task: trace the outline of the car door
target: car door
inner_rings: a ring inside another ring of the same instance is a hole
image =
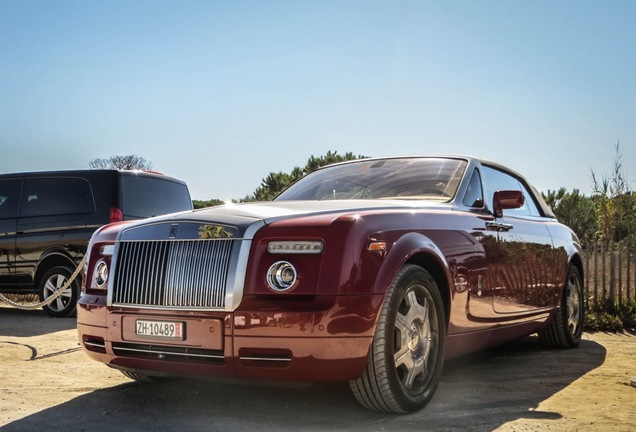
[[[15,260],[16,232],[20,193],[22,185],[22,179],[8,179],[4,180],[0,180],[0,288],[12,288],[15,271]]]
[[[17,227],[16,256],[16,278],[22,283],[32,283],[35,270],[44,254],[61,253],[68,256],[84,251],[89,235],[86,231],[86,217],[95,213],[95,204],[90,184],[85,179],[68,177],[38,177],[25,179],[21,196],[20,216]]]
[[[502,215],[486,225],[487,229],[497,233],[496,272],[493,282],[493,309],[496,314],[522,314],[535,312],[553,305],[559,294],[552,277],[555,273],[555,267],[553,245],[546,223],[546,218],[542,217],[532,193],[522,180],[509,173],[493,167],[482,166],[488,209],[493,209],[493,196],[496,191],[511,190],[520,190],[526,200],[521,208],[503,210]]]
[[[473,330],[487,328],[491,320],[497,317],[493,309],[494,283],[496,279],[498,255],[498,239],[497,232],[485,228],[495,219],[487,210],[484,195],[482,176],[479,169],[475,168],[472,173],[466,189],[461,199],[463,206],[470,210],[475,216],[467,234],[481,252],[472,256],[465,266],[468,284],[468,298],[466,311]]]

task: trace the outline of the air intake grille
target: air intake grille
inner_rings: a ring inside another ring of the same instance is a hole
[[[232,249],[237,239],[216,239],[209,240],[124,241],[118,244],[113,290],[113,304],[139,306],[186,308],[225,308],[226,287]]]

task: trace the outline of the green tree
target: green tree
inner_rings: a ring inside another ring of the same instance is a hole
[[[343,155],[338,154],[337,151],[329,151],[324,156],[310,156],[303,168],[298,167],[294,167],[290,173],[277,172],[270,172],[262,181],[260,186],[256,189],[252,195],[246,197],[241,201],[269,201],[273,199],[286,188],[305,175],[321,167],[335,163],[351,160],[368,158],[368,156],[359,155],[357,156],[350,152],[348,152]]]
[[[218,199],[211,199],[209,200],[192,200],[193,208],[197,209],[215,206],[222,205],[224,204],[224,202]]]
[[[312,155],[307,161],[306,165],[303,169],[303,174],[307,174],[321,167],[332,164],[350,160],[361,159],[368,158],[368,156],[359,155],[355,156],[352,152],[348,152],[343,155],[337,154],[337,151],[329,151],[323,156],[316,157]]]
[[[104,169],[127,170],[152,170],[153,167],[151,162],[137,155],[126,155],[124,156],[118,155],[116,156],[112,156],[108,158],[98,158],[91,161],[88,164],[91,169]]]
[[[594,203],[593,199],[584,195],[577,189],[569,193],[565,188],[561,188],[557,191],[548,190],[547,193],[542,193],[545,201],[551,208],[559,221],[569,226],[577,235],[583,241],[593,240],[597,232],[596,219],[594,213]]]
[[[615,240],[619,241],[624,239],[628,239],[632,240],[636,239],[636,195],[632,190],[616,197],[615,202],[616,209],[619,209],[616,220],[615,233]]]
[[[254,192],[251,199],[248,201],[269,201],[276,197],[280,192],[297,180],[302,177],[302,171],[296,166],[293,171],[289,174],[281,172],[276,173],[272,172],[262,180],[261,184]]]
[[[615,152],[612,170],[610,175],[597,176],[592,169],[591,174],[594,207],[597,224],[597,236],[602,242],[619,241],[626,237],[633,237],[636,233],[636,217],[634,213],[636,203],[629,187],[627,176],[623,167],[620,142],[614,146]]]

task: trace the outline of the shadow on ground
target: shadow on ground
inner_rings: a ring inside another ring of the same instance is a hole
[[[359,406],[352,396],[346,383],[320,384],[302,388],[259,386],[251,384],[223,384],[204,381],[179,380],[148,384],[132,383],[93,392],[1,427],[2,432],[39,430],[52,431],[193,431],[243,431],[264,430],[287,431],[367,431],[455,430],[472,431],[492,430],[508,422],[521,418],[532,418],[550,420],[562,418],[558,412],[542,412],[535,410],[540,403],[603,363],[606,355],[606,349],[594,341],[583,341],[577,350],[549,350],[541,347],[536,337],[528,338],[448,362],[436,395],[428,406],[416,413],[398,416],[367,411]]]
[[[45,313],[42,309],[26,310],[5,306],[3,303],[0,308],[0,336],[21,337],[26,337],[42,335],[70,329],[76,328],[76,318],[54,318]],[[24,325],[24,320],[30,320],[29,325]]]

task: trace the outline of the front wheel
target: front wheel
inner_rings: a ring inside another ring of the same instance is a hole
[[[577,268],[572,265],[568,270],[566,281],[564,285],[560,308],[556,310],[554,319],[550,326],[539,332],[539,338],[542,344],[549,347],[564,348],[572,348],[577,346],[581,339],[583,329],[584,315],[584,309],[581,277]]]
[[[392,413],[403,413],[415,411],[425,406],[434,394],[442,372],[446,331],[445,316],[442,299],[438,287],[431,275],[421,267],[409,264],[404,266],[396,275],[385,297],[369,354],[367,365],[361,377],[350,382],[350,386],[355,396],[362,405],[370,409]]]
[[[63,293],[49,304],[42,308],[48,314],[54,317],[68,317],[75,316],[76,312],[76,307],[80,286],[80,279],[78,276]],[[62,266],[58,266],[50,269],[45,273],[40,282],[39,287],[39,295],[40,301],[45,301],[59,290],[66,284],[73,272],[73,268]]]

